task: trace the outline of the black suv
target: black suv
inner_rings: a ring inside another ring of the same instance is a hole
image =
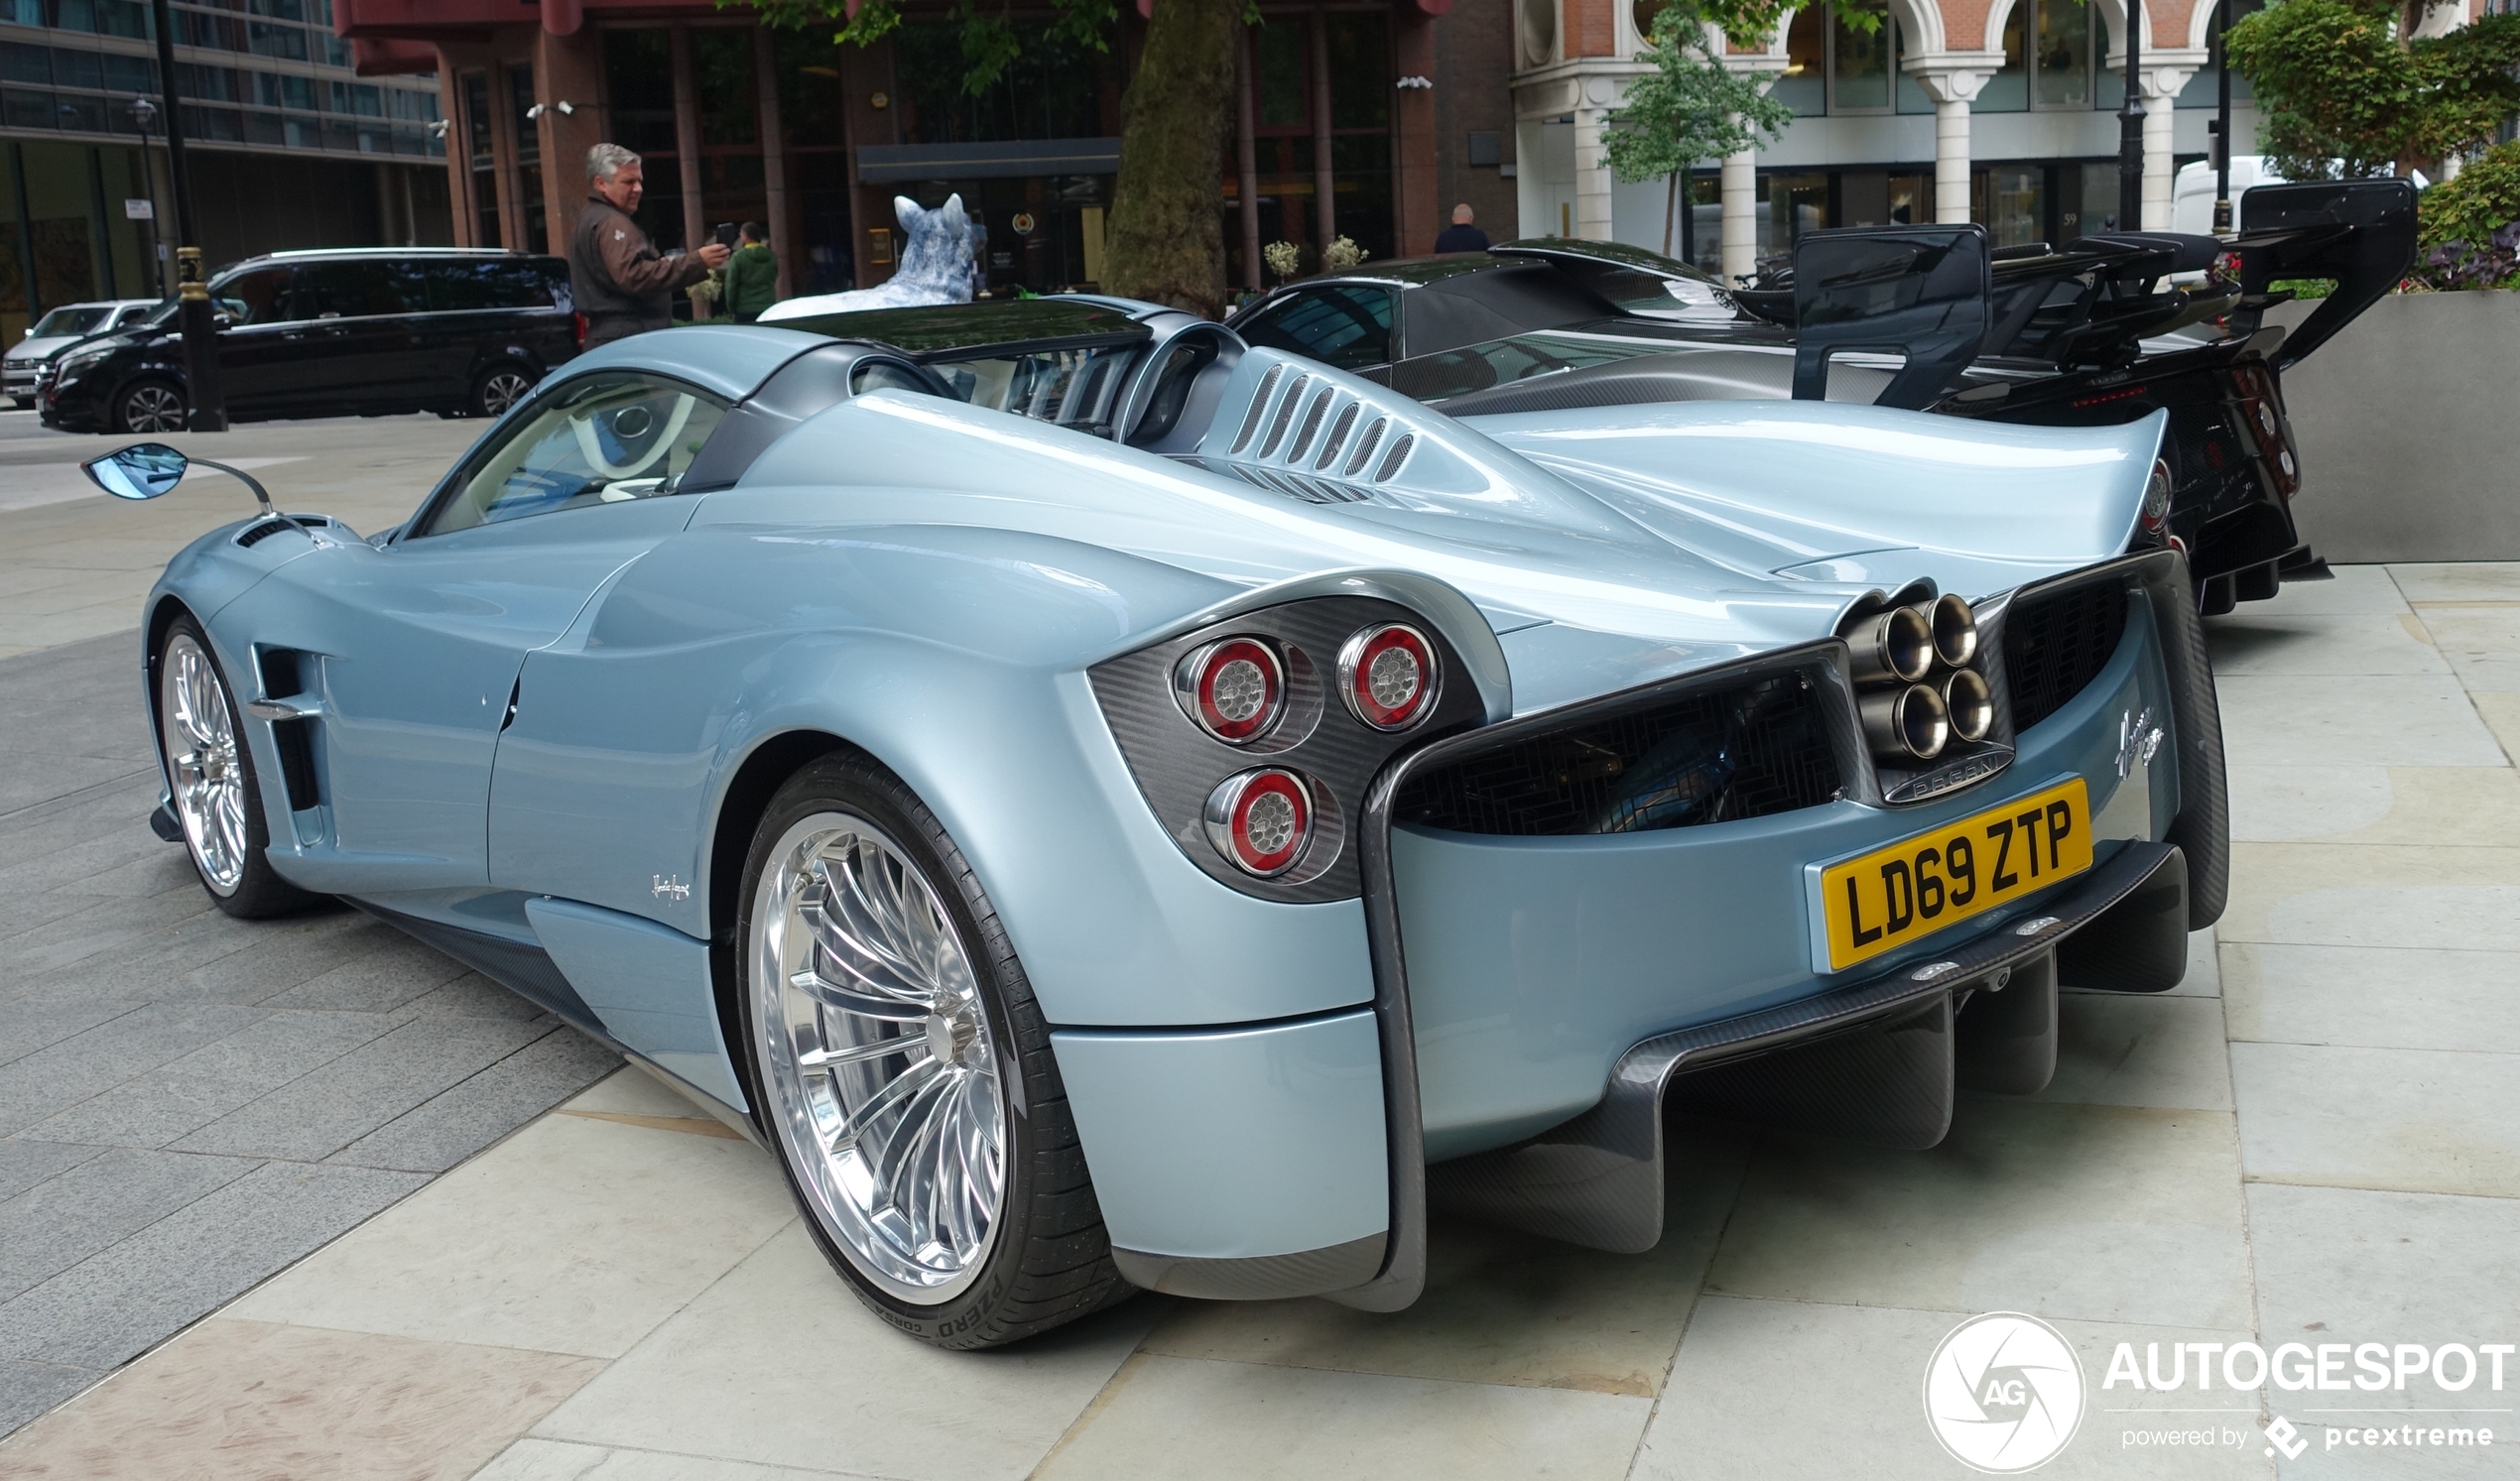
[[[473,249],[390,248],[285,252],[249,259],[218,272],[208,285],[218,323],[220,378],[229,417],[235,421],[432,411],[444,415],[497,416],[552,368],[576,354],[580,334],[562,258]],[[139,324],[74,347],[49,366],[36,391],[39,414],[46,427],[78,432],[161,432],[183,429],[189,406],[184,345],[171,301]]]

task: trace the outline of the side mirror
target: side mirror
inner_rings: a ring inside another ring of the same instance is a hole
[[[155,442],[134,444],[80,464],[82,471],[103,490],[121,499],[148,500],[169,493],[194,464],[234,476],[253,492],[264,515],[273,513],[269,494],[261,483],[243,470],[205,459],[193,459],[170,445]]]
[[[151,500],[172,491],[186,474],[189,463],[185,453],[163,443],[139,443],[79,464],[82,470],[100,488],[116,497],[131,500]]]

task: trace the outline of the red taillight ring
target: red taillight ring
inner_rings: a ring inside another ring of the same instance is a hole
[[[1174,681],[1176,696],[1186,714],[1210,735],[1229,744],[1244,744],[1265,734],[1277,719],[1285,700],[1285,671],[1273,647],[1250,637],[1232,637],[1205,644],[1186,655],[1175,668]]]
[[[2158,535],[2166,528],[2173,498],[2174,481],[2166,460],[2157,459],[2148,479],[2140,515],[2141,523],[2147,532]]]
[[[1262,879],[1283,875],[1301,861],[1309,843],[1315,810],[1310,790],[1300,776],[1278,768],[1244,772],[1226,780],[1212,792],[1203,810],[1203,824],[1211,843],[1226,860],[1245,873]]]
[[[1441,678],[1434,648],[1422,632],[1406,624],[1378,624],[1360,630],[1343,644],[1338,661],[1338,688],[1351,714],[1369,726],[1382,731],[1400,731],[1419,723],[1435,706]]]

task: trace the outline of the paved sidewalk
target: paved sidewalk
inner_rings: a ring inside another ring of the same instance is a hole
[[[1668,1237],[1648,1256],[1609,1257],[1453,1222],[1438,1223],[1429,1296],[1409,1312],[1376,1317],[1318,1301],[1224,1305],[1147,1296],[1014,1351],[945,1356],[908,1342],[863,1313],[810,1246],[769,1159],[631,1070],[618,1073],[344,1236],[0,1446],[0,1472],[53,1478],[131,1474],[624,1481],[642,1478],[1395,1477],[1944,1477],[1963,1474],[1928,1437],[1917,1400],[1928,1353],[1963,1315],[2001,1307],[2044,1316],[2079,1345],[2094,1386],[2082,1434],[2043,1476],[2271,1476],[2260,1446],[2130,1452],[2130,1425],[2201,1423],[2097,1383],[2116,1341],[2506,1341],[2520,1326],[2520,566],[2354,568],[2214,624],[2240,834],[2231,909],[2177,992],[2153,998],[2069,994],[2058,1082],[2032,1099],[1967,1098],[1947,1145],[1923,1154],[1680,1125]],[[2510,1476],[2509,1450],[2361,1456],[2311,1451],[2285,1475]],[[2314,1396],[2216,1393],[2237,1425]],[[2331,1405],[2412,1402],[2357,1392]],[[2507,1413],[2468,1421],[2520,1434]]]
[[[255,512],[251,491],[227,475],[201,471],[159,500],[136,505],[104,496],[78,471],[77,462],[145,438],[26,432],[23,419],[11,416],[0,435],[0,658],[136,628],[139,604],[173,554],[201,533]],[[242,466],[264,483],[282,509],[332,514],[366,535],[402,522],[486,424],[425,416],[255,424],[224,433],[178,433],[158,437],[191,454]]]
[[[618,1065],[618,1058],[503,989],[363,916],[336,908],[285,923],[237,924],[211,910],[180,847],[160,842],[144,823],[159,787],[138,686],[138,603],[156,569],[191,536],[251,511],[250,494],[213,475],[143,507],[115,502],[87,487],[72,465],[81,445],[127,439],[0,439],[0,1434],[34,1419]],[[398,521],[477,427],[428,418],[286,425],[183,441],[224,459],[267,454],[266,479],[289,507],[367,511],[365,529]],[[42,500],[66,470],[72,498]]]

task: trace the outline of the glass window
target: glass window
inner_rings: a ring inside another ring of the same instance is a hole
[[[425,268],[428,308],[434,311],[472,311],[509,309],[547,309],[557,306],[552,279],[531,263],[492,261],[430,262]]]
[[[2020,0],[2007,15],[2002,37],[2005,64],[1984,86],[1972,106],[1972,112],[1997,112],[2026,111],[2029,105],[2029,80],[2025,23],[2032,8],[2030,0]]]
[[[209,293],[217,308],[228,314],[233,323],[239,325],[282,321],[292,316],[290,309],[292,268],[261,269],[231,277],[210,286]]]
[[[0,80],[48,85],[52,80],[50,51],[43,47],[10,43],[0,45]]]
[[[300,279],[293,297],[292,316],[296,318],[366,317],[421,311],[427,308],[426,294],[411,264],[377,259],[311,263],[299,269]]]
[[[101,59],[97,53],[57,48],[53,55],[54,79],[57,85],[100,90],[104,85]]]
[[[1771,95],[1791,108],[1797,116],[1821,116],[1827,113],[1826,37],[1824,6],[1808,5],[1795,12],[1787,32],[1787,65],[1771,88]]]
[[[1390,362],[1393,295],[1385,289],[1342,286],[1330,286],[1298,293],[1263,310],[1237,330],[1248,344],[1306,355],[1341,369],[1360,369]]]
[[[2038,109],[2087,109],[2091,100],[2092,22],[2088,0],[2037,0],[2038,39],[2035,97]]]
[[[55,309],[45,314],[28,332],[28,337],[35,338],[87,334],[100,327],[113,309],[95,307],[69,307]]]
[[[300,61],[308,60],[307,34],[302,27],[256,21],[248,23],[249,48],[256,54],[280,59]]]
[[[1871,0],[1859,8],[1875,15],[1882,23],[1872,32],[1861,31],[1832,14],[1830,34],[1832,64],[1830,112],[1877,112],[1890,108],[1890,51],[1893,37],[1888,21],[1886,0]]]
[[[535,405],[505,438],[475,462],[463,485],[435,513],[425,534],[441,534],[550,512],[671,494],[728,408],[725,403],[689,387],[642,374],[609,372],[570,382]]]
[[[1986,223],[1996,247],[2045,240],[2045,168],[2033,165],[1996,167],[1986,173],[1989,197]]]
[[[854,396],[881,390],[895,390],[932,396],[934,388],[907,367],[883,361],[867,361],[854,368],[851,377],[851,391]]]

